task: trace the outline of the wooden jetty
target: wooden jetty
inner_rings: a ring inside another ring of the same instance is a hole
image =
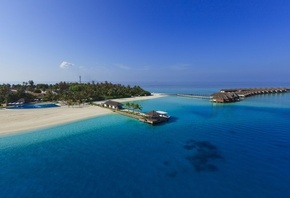
[[[131,118],[136,119],[142,122],[154,125],[161,123],[166,122],[170,119],[170,116],[167,115],[167,112],[161,111],[155,111],[153,110],[147,113],[137,112],[126,109],[123,109],[123,104],[118,102],[112,101],[107,101],[101,105],[102,107],[111,109],[114,112]]]
[[[165,122],[166,122],[170,119],[170,115],[169,117],[166,112],[160,111],[155,111],[153,110],[147,113],[134,112],[130,111],[126,110],[117,110],[113,112],[115,112],[122,115],[136,119],[142,122],[154,125],[159,124]]]
[[[289,88],[239,88],[235,89],[221,89],[220,92],[214,93],[210,96],[210,99],[212,102],[221,103],[236,102],[240,100],[241,99],[251,96],[264,94],[281,93],[282,93],[286,92],[290,90]]]
[[[210,95],[198,94],[176,94],[177,96],[184,97],[194,98],[201,99],[210,99]]]

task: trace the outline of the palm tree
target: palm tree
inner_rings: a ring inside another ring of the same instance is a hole
[[[135,107],[135,103],[133,101],[130,105],[133,111],[134,114],[134,110],[137,109]]]
[[[10,86],[11,85],[7,84],[8,85],[4,84],[0,86],[0,105],[3,101],[4,104],[5,102],[6,106],[9,101],[10,90]]]
[[[31,87],[34,87],[34,81],[33,80],[29,80],[28,82]]]
[[[142,110],[142,106],[138,104],[136,104],[136,109],[140,111]]]
[[[131,105],[128,101],[125,105],[125,109],[126,107],[129,111],[129,109],[131,106]]]
[[[142,109],[141,105],[140,105],[136,103],[132,103],[131,106],[132,104],[133,111],[134,113],[134,110],[137,110],[135,109],[140,110]]]

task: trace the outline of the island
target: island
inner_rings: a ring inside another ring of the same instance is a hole
[[[14,84],[12,85],[8,84],[4,84],[0,85],[0,106],[5,107],[13,106],[18,105],[22,105],[26,103],[49,102],[58,102],[64,105],[72,106],[75,105],[80,105],[86,103],[91,103],[95,101],[99,101],[111,99],[127,98],[141,96],[150,96],[151,93],[136,85],[135,86],[116,84],[107,81],[103,82],[80,83],[75,83],[61,82],[54,84],[34,84],[33,80],[29,80],[28,82],[23,82],[23,84]]]
[[[116,101],[108,100],[103,103],[99,104],[100,106],[113,110],[113,111],[122,115],[136,119],[142,122],[147,123],[153,125],[159,124],[165,122],[167,122],[170,118],[170,116],[166,113],[168,112],[161,111],[157,111],[153,110],[146,113],[140,112],[142,110],[142,106],[137,103],[133,102],[132,103],[128,102],[126,102],[125,106],[121,103]]]

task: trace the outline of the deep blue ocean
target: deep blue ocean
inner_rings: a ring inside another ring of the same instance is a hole
[[[227,104],[212,104],[208,100],[188,98],[173,96],[137,102],[143,106],[142,111],[159,110],[167,111],[171,116],[171,121],[157,126],[153,126],[116,114],[112,114],[40,130],[8,135],[0,136],[0,197],[136,197],[140,198],[145,197],[226,198],[290,198],[290,93],[284,93],[250,97],[237,103]],[[207,87],[165,86],[146,85],[147,90],[154,92],[177,93],[197,93],[208,94],[225,87],[205,88]]]

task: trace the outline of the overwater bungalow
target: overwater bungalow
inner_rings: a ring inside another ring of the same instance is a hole
[[[168,116],[167,112],[161,111],[153,111],[155,110],[151,111],[147,113],[141,118],[139,119],[140,121],[148,123],[153,125],[156,124],[168,121],[170,118],[170,116]]]
[[[286,88],[238,88],[236,89],[221,89],[220,92],[215,93],[211,95],[211,101],[214,102],[219,103],[223,103],[234,102],[239,101],[240,98],[243,98],[255,95],[273,93],[278,93],[287,92],[288,89]]]
[[[212,102],[223,103],[234,102],[239,101],[239,96],[234,92],[217,92],[219,93],[215,93],[211,95],[211,100]]]

